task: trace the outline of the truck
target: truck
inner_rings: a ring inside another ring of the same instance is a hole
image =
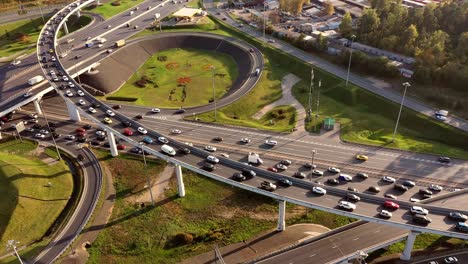
[[[125,39],[121,39],[123,40],[119,40],[115,42],[115,46],[118,48],[124,46],[125,44]]]
[[[44,80],[44,77],[40,75],[36,76],[28,80],[28,84],[31,85],[33,85],[40,82]]]
[[[254,152],[249,152],[248,157],[248,163],[258,164],[259,165],[263,164],[263,161],[260,157],[260,155]]]
[[[155,19],[161,18],[159,17],[161,16],[160,13],[156,13],[155,15]]]
[[[95,44],[93,42],[89,42],[85,44],[85,47],[88,48],[93,46]]]

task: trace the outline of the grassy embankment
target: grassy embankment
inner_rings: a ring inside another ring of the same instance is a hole
[[[33,152],[38,145],[30,141],[23,140],[23,142],[11,141],[0,143],[0,163],[2,168],[0,172],[0,192],[1,198],[0,207],[2,216],[0,220],[0,245],[6,245],[8,239],[20,240],[22,246],[41,239],[51,226],[64,208],[68,201],[72,192],[73,180],[67,166],[63,161],[52,164],[44,163],[42,159],[56,156],[51,151],[45,151],[39,158]],[[48,238],[27,247],[21,254],[27,256],[47,243]],[[0,247],[0,255],[6,254],[6,247]]]
[[[135,197],[146,192],[143,164],[139,158],[124,154],[112,159],[107,152],[96,151],[98,156],[105,166],[109,168],[113,176],[117,194],[116,201],[110,221],[99,235],[90,250],[91,255],[89,263],[175,263],[190,256],[196,255],[211,250],[214,244],[222,245],[238,242],[275,227],[277,214],[277,205],[275,201],[269,198],[228,186],[219,182],[189,172],[184,170],[184,181],[186,189],[186,196],[178,199],[175,179],[171,179],[168,189],[163,196],[157,199],[156,206],[151,208],[150,203],[143,207],[135,202]],[[350,219],[319,211],[313,210],[306,211],[297,206],[288,206],[288,224],[307,222],[322,223],[328,227],[333,228],[349,223]],[[154,179],[165,165],[162,160],[148,160],[148,174]],[[176,234],[189,234],[193,239],[192,243],[176,245]]]
[[[99,6],[89,6],[84,9],[87,11],[102,15],[105,19],[107,19],[115,15],[125,11],[130,8],[139,4],[143,2],[145,0],[127,0],[117,1],[112,0],[107,2],[106,2]],[[114,6],[111,4],[115,2],[119,2],[121,4]],[[129,19],[132,18],[129,14],[130,11],[127,11]]]
[[[208,104],[213,98],[213,90],[212,86],[213,76],[213,72],[210,67],[213,66],[215,75],[214,79],[215,93],[217,99],[221,98],[230,88],[233,81],[237,78],[238,72],[235,62],[232,57],[222,54],[210,51],[189,49],[170,49],[155,54],[148,59],[129,79],[117,92],[111,94],[112,97],[116,97],[139,98],[132,104],[168,108],[190,107]],[[135,84],[143,78],[148,81],[144,88]]]

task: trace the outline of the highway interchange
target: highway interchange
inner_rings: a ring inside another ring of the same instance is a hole
[[[297,141],[284,136],[278,136],[266,133],[246,132],[245,136],[252,139],[249,148],[260,153],[266,157],[265,167],[274,165],[278,161],[287,157],[295,162],[284,174],[290,176],[294,171],[301,170],[301,165],[309,160],[310,149],[316,149],[319,154],[316,159],[319,168],[323,170],[328,166],[338,166],[345,169],[346,173],[352,174],[358,171],[368,172],[371,177],[363,183],[353,182],[359,191],[363,191],[372,182],[379,185],[379,180],[383,174],[389,174],[397,178],[414,179],[422,186],[427,186],[429,182],[435,182],[442,185],[451,186],[455,183],[462,187],[466,181],[465,177],[467,166],[463,161],[456,161],[449,165],[444,165],[437,162],[436,157],[429,155],[418,155],[410,153],[403,153],[396,151],[380,150],[370,147],[347,146],[333,142],[320,143],[307,140]],[[158,127],[158,132],[165,135],[169,134],[173,128],[180,128],[183,132],[180,136],[168,135],[180,141],[188,141],[193,142],[195,146],[202,147],[208,144],[216,145],[220,149],[216,152],[224,152],[230,154],[230,158],[243,162],[247,149],[238,142],[242,134],[238,130],[229,128],[220,128],[192,123],[182,122],[163,115],[156,118],[146,117],[140,121],[146,127]],[[446,230],[452,228],[453,222],[447,221],[444,215],[439,215],[435,218],[431,216],[434,221],[430,226]],[[293,197],[306,196],[308,192],[294,186],[277,191],[282,194]],[[376,212],[379,205],[370,203],[364,206],[358,205],[357,214],[371,214]],[[334,207],[343,196],[326,195],[327,199],[321,199],[322,206]],[[192,155],[177,158],[196,166],[201,166],[200,157]],[[262,143],[267,138],[276,138],[280,144],[272,150],[266,149]],[[363,153],[369,155],[371,159],[363,165],[355,161],[353,156],[357,153]],[[133,113],[146,114],[130,106],[128,111],[124,108],[119,112],[132,117]],[[409,216],[401,209],[393,215],[406,223]],[[229,177],[235,170],[223,166],[223,177]],[[415,194],[409,191],[397,199],[406,201]],[[246,183],[254,187],[258,187],[261,180],[255,178]],[[215,136],[222,136],[225,140],[221,143],[214,143],[210,140]],[[112,127],[117,131],[123,129],[119,122],[115,122]],[[325,178],[334,176],[326,174],[323,178],[315,178],[312,180],[322,182]],[[383,184],[381,194],[392,188]],[[105,114],[101,112],[95,115],[101,121]],[[60,132],[66,134],[73,134],[73,129]],[[439,179],[441,173],[449,177],[444,180]],[[136,141],[142,140],[141,136],[136,136],[132,139]],[[344,189],[350,184],[344,184],[340,187]],[[326,160],[334,159],[333,164]],[[302,185],[301,181],[297,181],[298,186]],[[218,165],[217,172],[222,167]],[[308,196],[312,199],[317,198],[313,196]],[[418,186],[412,189],[419,189]],[[69,54],[68,58],[73,58]],[[46,101],[45,105],[50,101]]]

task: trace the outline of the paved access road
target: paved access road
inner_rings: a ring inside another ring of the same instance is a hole
[[[298,58],[303,60],[315,66],[331,73],[345,80],[347,73],[346,69],[314,56],[283,41],[279,40],[275,40],[275,43],[268,43],[271,45]],[[369,91],[379,95],[399,104],[401,101],[402,96],[398,93],[384,89],[374,85],[371,81],[359,75],[350,72],[349,81]],[[262,33],[248,26],[238,27],[239,23],[235,21],[227,14],[226,10],[211,9],[209,10],[212,15],[216,14],[219,12],[223,12],[216,17],[224,17],[226,18],[225,22],[243,32],[259,39],[263,39]],[[414,99],[406,97],[404,104],[405,106],[428,116],[433,117],[436,110]],[[468,122],[458,117],[450,116],[446,122],[448,124],[468,132]]]

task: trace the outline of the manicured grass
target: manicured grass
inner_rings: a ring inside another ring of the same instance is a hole
[[[233,58],[227,55],[220,53],[208,51],[191,49],[171,49],[152,55],[130,78],[117,92],[111,94],[110,96],[127,97],[134,97],[139,99],[133,103],[138,105],[153,106],[168,108],[190,107],[208,104],[212,100],[213,96],[212,80],[213,72],[210,67],[214,65],[215,69],[214,85],[217,99],[221,98],[230,88],[233,82],[237,77],[238,73],[237,66]],[[135,83],[145,76],[148,82],[144,88],[140,87]],[[180,81],[184,78],[189,79],[185,86]],[[168,60],[160,61],[161,57],[166,57]]]
[[[84,8],[88,11],[102,15],[103,17],[107,19],[126,10],[143,2],[145,0],[123,0],[119,1],[117,0],[115,1],[111,0],[111,1],[104,3],[101,6]],[[111,4],[117,1],[121,4],[117,6],[112,6]],[[142,12],[142,10],[139,10],[132,16],[128,16],[130,20],[130,18],[139,14],[137,12]],[[128,14],[131,11],[127,11]],[[158,4],[160,3],[155,3]]]
[[[37,19],[23,20],[19,21],[0,25],[0,57],[6,57],[16,53],[24,51],[25,52],[27,51],[29,46],[33,45],[34,46],[37,41],[39,34],[40,30],[43,25],[42,18],[35,18]],[[22,35],[27,36],[22,39],[19,37]]]
[[[63,161],[53,164],[47,164],[30,152],[35,149],[36,145],[31,142],[23,140],[23,144],[18,141],[12,141],[0,143],[0,193],[1,197],[0,202],[0,211],[2,215],[0,219],[0,234],[2,234],[0,244],[5,245],[7,240],[12,239],[21,241],[21,244],[27,244],[40,239],[54,222],[65,206],[72,192],[73,186],[73,180],[67,166]],[[4,254],[6,251],[3,246],[0,250],[0,254]]]
[[[173,177],[167,191],[154,208],[148,205],[144,207],[133,202],[133,195],[148,191],[142,188],[146,180],[144,176],[142,162],[133,156],[123,155],[111,159],[107,152],[96,151],[98,156],[105,166],[109,168],[114,178],[114,183],[117,193],[116,201],[111,218],[105,229],[99,233],[98,237],[90,249],[90,256],[89,263],[176,263],[183,259],[212,250],[214,244],[220,245],[233,243],[248,239],[266,230],[270,230],[276,226],[277,204],[273,199],[250,192],[241,190],[187,171],[183,171],[186,194],[184,198],[177,198],[177,186]],[[331,214],[311,209],[307,214],[303,214],[304,209],[293,205],[288,205],[287,209],[289,217],[288,224],[311,222],[319,224],[323,222],[327,227],[333,228],[348,223],[353,220]],[[178,234],[190,234],[194,239],[191,244],[175,246],[172,239]],[[150,174],[154,179],[156,172],[162,170],[164,162],[148,160]]]

